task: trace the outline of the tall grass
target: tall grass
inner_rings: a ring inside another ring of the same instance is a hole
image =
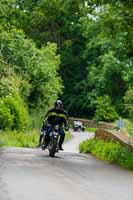
[[[132,151],[126,147],[123,146],[117,142],[112,142],[114,141],[108,142],[106,142],[102,140],[98,139],[90,139],[85,141],[80,144],[80,152],[85,153],[91,153],[101,159],[110,162],[108,163],[113,163],[121,166],[130,170],[133,170],[133,151]]]
[[[33,130],[25,133],[23,132],[12,131],[5,132],[1,132],[0,135],[0,147],[27,147],[34,148],[38,145],[39,137],[39,129],[35,129]],[[66,132],[66,135],[65,140],[69,140],[71,136],[70,133],[71,132]]]
[[[44,113],[39,111],[37,112],[36,110],[32,110],[30,113],[30,118],[29,129],[32,129],[30,130],[35,129],[40,129],[42,126],[44,118]]]
[[[0,146],[7,147],[36,147],[38,143],[38,130],[36,129],[34,130],[26,133],[14,131],[12,133],[11,131],[5,132],[1,132],[0,135]]]
[[[95,132],[97,129],[98,128],[90,127],[85,127],[85,131],[91,132]]]

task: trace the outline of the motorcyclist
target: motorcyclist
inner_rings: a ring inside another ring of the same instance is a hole
[[[43,122],[43,126],[42,127],[41,132],[46,131],[45,144],[42,145],[42,149],[45,149],[49,141],[49,135],[51,131],[52,127],[52,126],[57,125],[59,125],[59,132],[60,136],[59,143],[59,147],[58,145],[59,150],[63,150],[62,145],[64,141],[65,137],[65,134],[64,127],[66,131],[67,129],[68,131],[68,116],[67,112],[63,109],[63,104],[61,100],[57,100],[55,103],[54,108],[50,109],[47,113],[45,117],[46,120]],[[43,136],[43,134],[42,135],[41,133],[39,140],[39,145],[41,145],[41,141]]]

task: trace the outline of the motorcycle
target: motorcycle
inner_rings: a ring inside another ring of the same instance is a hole
[[[78,121],[74,121],[73,128],[74,133],[75,132],[79,131],[83,131],[84,132],[85,131],[85,127],[83,126],[82,122]]]
[[[43,133],[43,144],[45,145],[47,139],[48,141],[47,148],[49,151],[49,155],[50,157],[54,157],[56,155],[54,154],[58,152],[58,145],[59,131],[59,127],[60,126],[56,125],[52,127],[51,126],[51,131],[49,135],[49,138],[46,138],[46,132]]]

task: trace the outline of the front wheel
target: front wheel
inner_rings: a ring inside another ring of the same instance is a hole
[[[54,157],[56,152],[57,146],[57,139],[53,137],[50,138],[49,147],[49,155],[50,157]]]

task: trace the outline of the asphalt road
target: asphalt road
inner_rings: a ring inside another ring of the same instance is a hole
[[[39,149],[30,149],[12,148],[0,149],[0,200],[75,200],[133,200],[133,173],[116,166],[103,162],[90,155],[84,155],[78,153],[78,144],[87,137],[91,137],[94,135],[87,133],[75,133],[72,138],[73,139],[64,145],[65,151],[58,154],[57,153],[57,157],[53,158],[48,157],[48,153],[47,150],[43,152]]]

